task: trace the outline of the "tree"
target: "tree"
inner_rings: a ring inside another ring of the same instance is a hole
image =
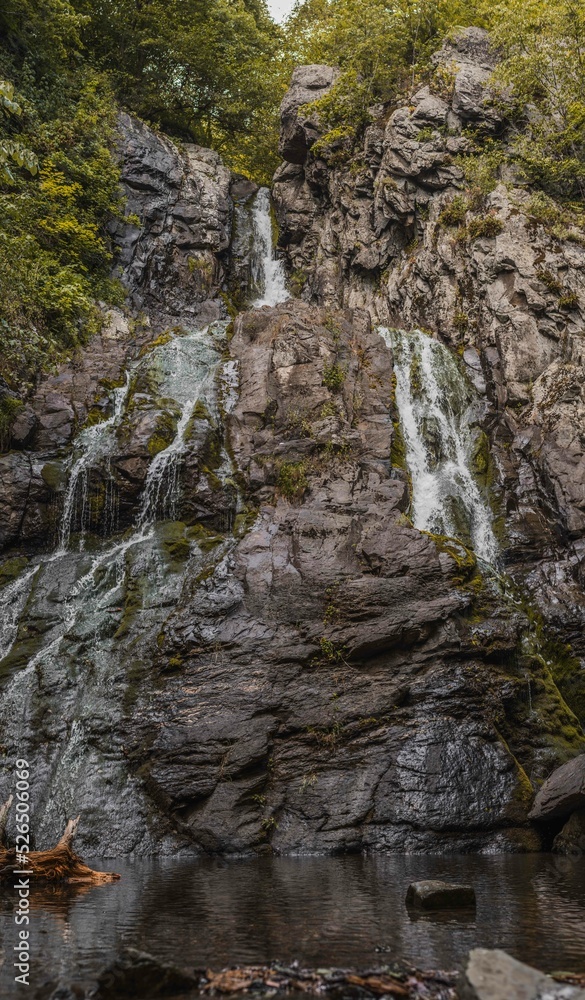
[[[585,195],[585,4],[580,0],[506,0],[489,9],[489,25],[494,42],[502,51],[503,59],[495,75],[501,84],[510,89],[514,99],[516,136],[512,152],[528,180],[535,182],[558,197],[583,199]]]
[[[285,86],[280,69],[279,50],[281,33],[268,14],[264,0],[96,0],[76,0],[78,11],[87,17],[83,38],[92,57],[111,74],[122,102],[143,117],[157,123],[169,134],[215,148],[237,166],[245,167],[255,140],[259,150],[258,161],[268,161],[268,169],[275,165],[276,145],[276,110]]]
[[[0,137],[0,180],[10,182],[14,180],[11,163],[20,168],[24,168],[31,174],[36,174],[38,170],[38,161],[36,155],[21,143],[9,137]],[[0,80],[0,114],[4,119],[21,114],[21,108],[15,99],[13,84],[7,81]]]

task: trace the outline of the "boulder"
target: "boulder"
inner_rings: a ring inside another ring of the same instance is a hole
[[[474,907],[476,901],[475,892],[472,886],[445,882],[438,880],[425,880],[411,883],[406,893],[406,905],[410,907],[428,910],[435,910]]]
[[[585,809],[581,809],[573,813],[553,842],[553,849],[555,853],[566,855],[585,855]]]
[[[339,71],[326,65],[308,65],[297,67],[294,71],[290,87],[281,104],[281,128],[279,151],[283,158],[289,162],[297,164],[303,164],[311,147],[321,134],[317,117],[313,115],[303,115],[300,111],[301,107],[318,99],[328,92],[338,75]]]
[[[581,754],[555,770],[544,783],[537,795],[529,816],[530,819],[537,820],[568,816],[575,810],[585,808],[585,754]]]
[[[460,1000],[585,1000],[585,990],[557,982],[541,972],[518,961],[501,950],[478,949],[471,950],[464,978],[459,991]]]

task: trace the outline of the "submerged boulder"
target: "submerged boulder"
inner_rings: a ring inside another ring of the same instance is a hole
[[[411,883],[406,893],[406,904],[410,907],[428,910],[433,910],[474,907],[476,901],[475,892],[472,886],[445,882],[438,880],[425,880]]]

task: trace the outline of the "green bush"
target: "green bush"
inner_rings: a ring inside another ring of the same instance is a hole
[[[503,224],[501,220],[495,216],[488,215],[482,218],[473,219],[468,226],[468,233],[471,240],[483,237],[493,238],[503,231]]]
[[[438,218],[438,223],[440,226],[453,227],[458,226],[464,223],[468,207],[467,200],[461,195],[456,195],[453,199],[441,212]]]
[[[339,392],[345,382],[346,372],[344,368],[336,362],[335,362],[330,365],[325,366],[323,375],[322,384],[326,386],[331,392]]]
[[[12,179],[5,177],[0,187],[0,323],[3,333],[0,343],[0,374],[16,392],[27,392],[39,371],[52,366],[100,327],[101,317],[95,300],[122,301],[121,289],[109,279],[112,257],[106,229],[108,220],[119,209],[119,169],[111,153],[117,109],[108,83],[99,73],[84,71],[41,91],[24,77],[23,92],[17,96],[23,108],[16,139],[38,156],[38,174],[34,178],[23,170],[12,170]]]
[[[283,463],[278,472],[277,483],[277,487],[281,495],[292,501],[301,499],[308,488],[308,482],[305,463],[303,461],[294,463]]]

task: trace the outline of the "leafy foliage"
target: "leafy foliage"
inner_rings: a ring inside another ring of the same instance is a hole
[[[42,106],[22,96],[24,109],[17,140],[24,149],[34,146],[39,170],[33,179],[23,171],[15,171],[0,187],[0,212],[3,222],[0,234],[0,373],[12,387],[24,392],[30,387],[38,370],[51,365],[99,326],[96,298],[120,298],[117,288],[109,279],[111,257],[106,230],[107,220],[117,208],[119,171],[110,153],[116,110],[109,86],[99,75],[89,71],[52,90],[55,114],[45,116]]]
[[[108,71],[124,104],[173,135],[217,149],[231,166],[268,180],[277,164],[278,103],[286,88],[287,76],[281,55],[281,33],[268,14],[264,0],[154,0],[141,6],[130,0],[75,0],[76,7],[86,17],[83,38],[92,59]]]
[[[496,75],[503,86],[511,88],[515,103],[517,131],[513,152],[527,179],[540,185],[554,195],[566,198],[583,198],[585,194],[585,4],[578,0],[504,0],[492,7],[489,23],[494,41],[502,50],[504,57]]]
[[[29,173],[34,174],[38,172],[38,161],[34,153],[19,142],[5,136],[0,141],[0,180],[11,182],[14,178],[10,166],[11,162],[20,168],[24,167]],[[14,98],[14,86],[7,81],[0,80],[0,114],[5,118],[15,115],[20,115],[21,107]]]
[[[396,0],[391,4],[381,0],[299,0],[287,25],[287,41],[296,62],[326,63],[340,66],[341,75],[329,94],[315,103],[315,107],[328,133],[321,142],[323,148],[343,138],[349,144],[371,119],[371,106],[378,101],[391,101],[414,84],[428,67],[430,58],[450,26],[482,23],[483,19],[477,3],[458,0]]]

